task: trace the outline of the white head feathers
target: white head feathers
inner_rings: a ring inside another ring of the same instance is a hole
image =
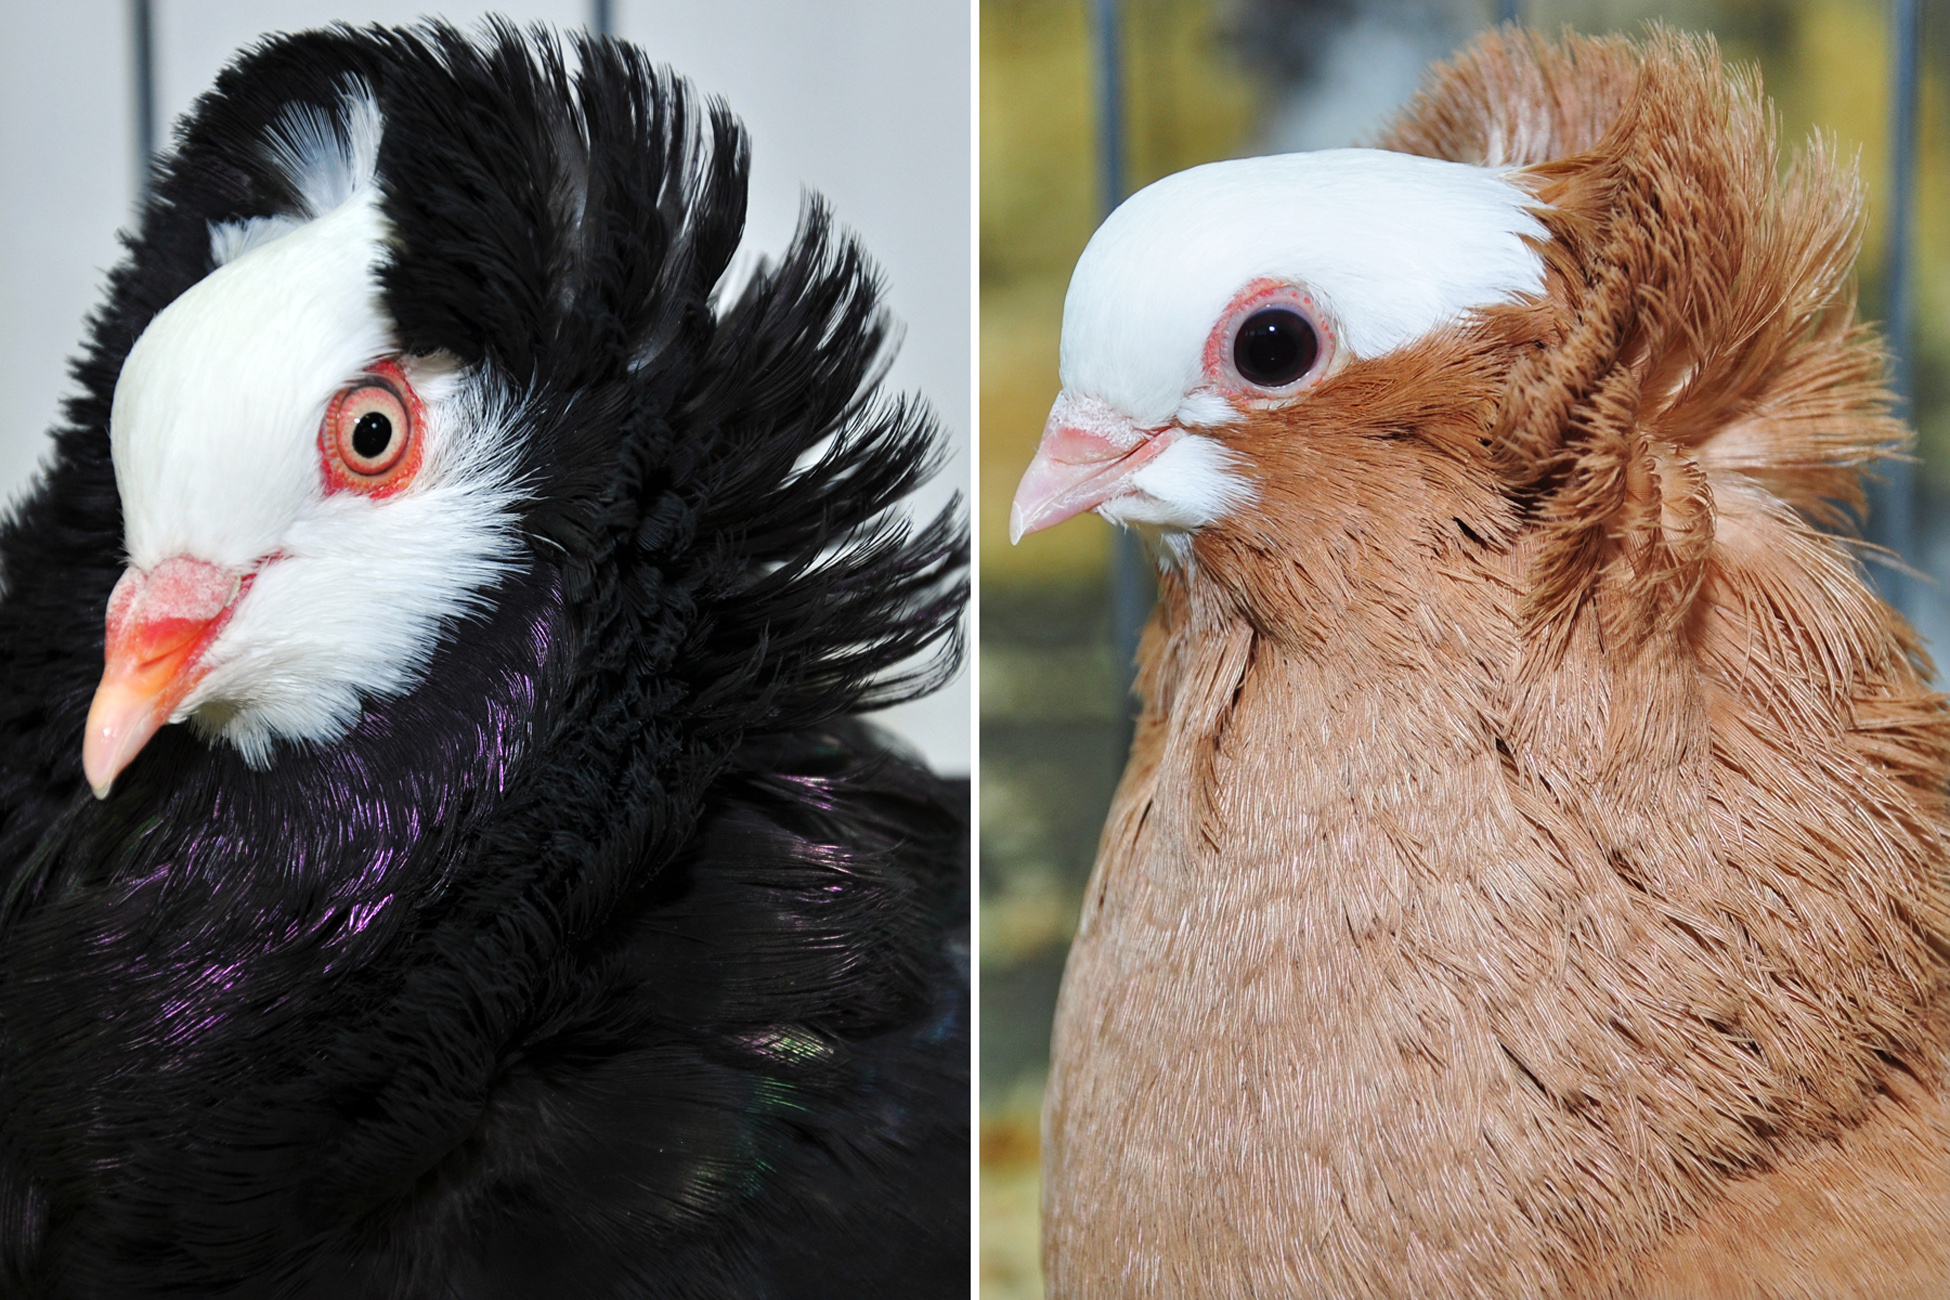
[[[1538,201],[1498,171],[1387,151],[1342,149],[1218,162],[1168,176],[1130,197],[1098,229],[1078,262],[1065,302],[1060,367],[1065,393],[1108,403],[1141,427],[1210,424],[1218,408],[1198,396],[1206,336],[1241,286],[1265,278],[1306,286],[1336,326],[1343,345],[1355,358],[1374,359],[1478,308],[1542,291],[1542,259],[1523,239],[1545,240],[1545,230],[1529,211]]]

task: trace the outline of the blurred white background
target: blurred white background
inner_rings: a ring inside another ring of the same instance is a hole
[[[742,257],[783,250],[794,228],[804,188],[824,194],[843,223],[857,232],[884,272],[890,309],[907,328],[889,383],[926,394],[954,437],[955,457],[920,508],[924,513],[970,482],[971,12],[956,0],[612,0],[612,29],[726,101],[750,131],[753,153],[750,219]],[[114,235],[132,216],[138,173],[134,45],[128,0],[2,1],[8,39],[0,44],[0,499],[14,499],[32,477],[69,382],[66,366],[119,248]],[[528,0],[500,5],[274,0],[153,0],[152,32],[158,141],[166,148],[174,123],[237,50],[265,32],[296,30],[339,21],[405,23],[430,12],[466,28],[492,11],[523,24],[586,25],[594,12],[588,0]],[[883,716],[942,773],[970,772],[970,682],[966,672],[946,690]]]

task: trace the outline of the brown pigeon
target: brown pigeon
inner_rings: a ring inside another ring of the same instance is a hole
[[[1089,509],[1145,532],[1160,557],[1161,599],[1140,651],[1141,722],[1088,891],[1060,1002],[1045,1120],[1045,1265],[1055,1297],[1925,1297],[1950,1287],[1950,878],[1945,865],[1950,719],[1914,634],[1865,582],[1856,545],[1830,533],[1861,500],[1857,468],[1901,443],[1877,338],[1855,320],[1850,277],[1863,206],[1852,170],[1818,140],[1780,167],[1773,119],[1754,75],[1724,70],[1711,42],[1656,29],[1642,42],[1491,34],[1438,73],[1377,149],[1221,162],[1164,179],[1120,207],[1083,253],[1065,303],[1061,396],[1015,505],[1017,535]]]

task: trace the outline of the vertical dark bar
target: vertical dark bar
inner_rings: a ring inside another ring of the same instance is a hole
[[[1891,355],[1890,381],[1902,415],[1911,416],[1911,345],[1913,298],[1911,245],[1913,233],[1916,165],[1920,0],[1892,0],[1891,93],[1891,173],[1883,280],[1885,292],[1885,327]],[[1903,562],[1914,565],[1920,558],[1916,528],[1916,485],[1913,464],[1885,460],[1878,469],[1885,482],[1873,486],[1868,533],[1871,540],[1894,551]],[[1914,623],[1919,619],[1922,591],[1908,574],[1886,569],[1880,576],[1889,599]]]
[[[612,0],[592,0],[590,27],[592,32],[598,36],[607,37],[614,35]]]
[[[1496,20],[1498,24],[1518,23],[1522,21],[1522,0],[1497,0],[1496,7]]]
[[[1093,46],[1097,96],[1097,149],[1101,206],[1106,215],[1120,203],[1125,195],[1124,156],[1124,120],[1121,20],[1119,0],[1093,0],[1094,36]]]
[[[1133,730],[1131,696],[1138,643],[1155,596],[1151,564],[1136,533],[1120,528],[1114,534],[1110,568],[1110,630],[1117,685],[1118,751],[1128,750]],[[1097,151],[1102,209],[1107,216],[1126,195],[1121,13],[1119,0],[1093,0],[1093,47],[1097,96]]]
[[[147,191],[156,144],[153,27],[152,0],[129,0],[129,11],[133,73],[133,91],[138,195]]]

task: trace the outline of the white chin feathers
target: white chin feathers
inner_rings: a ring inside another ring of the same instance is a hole
[[[1107,520],[1124,526],[1147,525],[1168,531],[1190,531],[1212,523],[1256,498],[1252,483],[1237,471],[1234,455],[1214,439],[1186,432],[1135,474],[1129,482],[1134,491],[1117,496],[1098,507],[1098,513]]]

